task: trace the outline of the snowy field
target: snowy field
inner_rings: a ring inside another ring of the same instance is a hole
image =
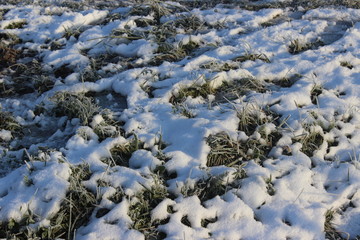
[[[157,239],[180,240],[204,239],[223,240],[285,240],[360,239],[360,4],[356,1],[168,1],[98,1],[76,2],[55,0],[33,1],[34,5],[14,0],[0,6],[0,239],[92,239],[153,240]]]

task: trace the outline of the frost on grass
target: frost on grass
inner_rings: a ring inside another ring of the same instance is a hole
[[[70,93],[66,92],[60,92],[53,96],[52,98],[55,104],[55,113],[60,116],[66,116],[70,118],[70,119],[75,118],[79,118],[84,125],[89,124],[92,118],[99,110],[99,108],[92,98],[90,98],[81,93],[77,94]]]
[[[248,105],[237,111],[237,115],[239,119],[239,135],[237,139],[232,139],[227,133],[223,132],[211,135],[206,139],[211,149],[207,159],[207,167],[223,165],[230,166],[241,163],[244,161],[254,160],[265,160],[271,150],[277,143],[281,136],[280,130],[276,128],[276,116],[271,115],[269,111],[267,114],[264,110],[255,108],[257,105]]]
[[[359,13],[357,1],[289,1],[201,2],[128,1],[108,2],[41,1],[36,5],[10,6],[20,1],[10,1],[0,9],[0,102],[1,106],[0,153],[3,176],[0,180],[0,237],[27,239],[33,238],[96,239],[186,239],[333,239],[345,238],[356,239],[359,234],[358,215],[360,124],[358,83]],[[15,165],[20,168],[9,171]]]
[[[138,150],[143,148],[143,144],[138,138],[135,134],[133,138],[126,142],[121,144],[116,145],[110,150],[111,156],[110,158],[104,158],[102,161],[111,166],[124,166],[128,167],[129,165],[129,161],[133,153]]]

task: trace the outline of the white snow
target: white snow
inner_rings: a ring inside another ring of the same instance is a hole
[[[209,9],[196,8],[185,11],[180,3],[166,2],[181,12],[163,16],[159,21],[164,25],[183,16],[197,16],[202,23],[198,30],[188,33],[178,26],[173,37],[168,29],[169,38],[164,42],[175,48],[195,41],[200,47],[189,52],[186,57],[173,61],[166,59],[157,65],[150,61],[161,54],[158,49],[165,43],[155,38],[157,29],[150,25],[143,26],[139,21],[140,17],[131,13],[132,7],[104,10],[73,10],[67,7],[53,6],[0,6],[9,10],[0,22],[0,33],[16,34],[23,41],[14,47],[19,50],[32,49],[56,85],[42,93],[32,92],[22,95],[0,97],[2,111],[9,111],[24,128],[23,132],[15,135],[11,130],[0,129],[1,176],[0,181],[0,222],[20,221],[30,212],[37,216],[31,227],[50,226],[50,219],[59,212],[70,186],[71,167],[85,163],[89,165],[91,176],[81,183],[98,197],[98,203],[88,222],[76,230],[76,239],[145,239],[144,230],[133,229],[134,220],[129,215],[138,194],[157,186],[156,175],[163,176],[167,195],[149,210],[149,222],[156,224],[154,228],[166,235],[165,239],[305,239],[325,239],[325,213],[334,209],[333,228],[345,237],[347,233],[353,239],[360,235],[360,115],[359,111],[360,99],[360,10],[343,7],[322,7],[302,12],[290,8],[253,11],[222,5]],[[88,126],[81,126],[81,119],[57,116],[51,99],[58,90],[91,95],[112,111],[114,119],[107,119],[103,109],[93,116]],[[232,139],[239,142],[246,155],[254,156],[259,147],[273,141],[265,158],[241,159],[247,164],[231,166],[207,166],[208,157],[212,150],[206,138],[224,131]],[[245,94],[239,94],[247,86],[240,86],[237,99],[222,99],[218,92],[203,96],[186,96],[179,105],[171,103],[187,88],[195,88],[207,83],[216,90],[225,85],[233,86],[243,79],[255,80],[264,86],[264,91],[251,90]],[[239,129],[241,109],[254,105],[252,111],[264,118],[272,111],[273,119],[257,127],[249,134]],[[207,190],[218,187],[212,182],[205,182],[212,177],[221,180],[226,187],[222,194],[203,200],[201,193],[185,195],[184,190],[194,189],[201,181],[214,186],[199,186]],[[129,144],[135,139],[141,144],[131,154],[126,164],[116,165],[111,152],[115,146]],[[96,128],[107,124],[114,134],[120,127],[123,132],[102,139]],[[93,82],[83,81],[83,69],[95,70],[99,78]],[[116,30],[128,34],[141,32],[146,35],[142,40],[113,35]],[[297,41],[310,49],[293,54],[289,52],[290,45]],[[20,20],[26,22],[23,28],[5,29],[10,24]],[[62,66],[71,71],[64,77],[52,75]],[[118,203],[109,199],[119,190],[124,194]],[[236,58],[253,55],[259,59],[234,62]],[[238,167],[247,173],[240,179],[235,178]],[[99,217],[95,212],[103,207],[110,211]],[[310,138],[315,134],[315,143],[307,147],[306,137]],[[142,21],[153,21],[155,16],[141,16]],[[11,80],[4,73],[0,73],[3,83]],[[66,37],[66,31],[74,31],[73,36]],[[210,63],[221,67],[205,68]],[[311,148],[316,147],[310,154],[304,148]],[[52,49],[54,43],[61,47]],[[278,132],[279,138],[272,136]]]

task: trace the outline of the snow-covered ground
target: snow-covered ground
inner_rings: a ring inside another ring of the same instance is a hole
[[[56,1],[33,5],[0,5],[0,102],[1,106],[0,119],[0,238],[41,239],[204,239],[226,240],[244,239],[359,239],[360,232],[360,9],[337,6],[313,8],[304,6],[276,8],[276,0],[250,6],[225,4],[208,7],[186,1],[180,3],[155,1],[141,3],[119,2],[116,8],[109,7],[76,9],[79,5]]]

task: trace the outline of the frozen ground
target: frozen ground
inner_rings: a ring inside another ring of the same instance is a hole
[[[286,1],[252,1],[247,4],[214,4],[188,1],[170,2],[147,1],[138,4],[127,1],[110,2],[87,4],[62,1],[38,1],[36,5],[0,5],[0,101],[1,105],[0,120],[0,238],[17,239],[188,239],[242,240],[255,239],[360,239],[360,11],[356,3],[347,2],[342,5],[318,7],[317,2],[301,5]]]

